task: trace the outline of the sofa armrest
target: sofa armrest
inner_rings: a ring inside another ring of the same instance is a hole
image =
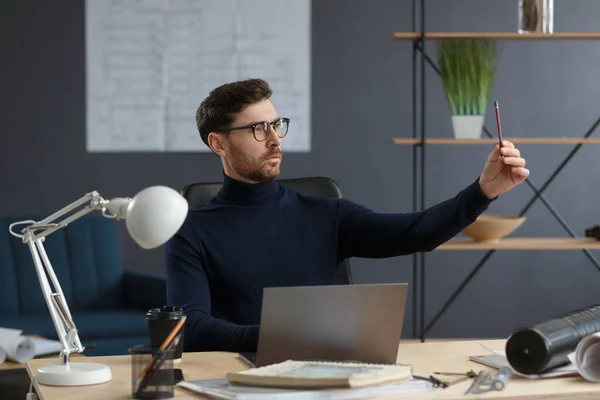
[[[132,309],[146,311],[152,308],[158,308],[166,305],[166,279],[160,276],[126,271],[123,278],[122,297],[124,306],[128,309]]]

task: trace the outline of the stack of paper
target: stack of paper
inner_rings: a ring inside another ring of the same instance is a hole
[[[360,399],[375,396],[419,392],[433,389],[433,383],[427,380],[412,378],[412,366],[400,364],[391,365],[349,362],[302,361],[288,360],[284,362],[238,372],[231,372],[223,379],[201,380],[179,382],[179,386],[216,399],[246,400],[275,398],[280,399],[330,399],[341,400]]]
[[[358,388],[340,389],[288,389],[235,385],[231,385],[227,379],[213,379],[209,380],[183,381],[176,385],[214,399],[233,400],[250,400],[273,399],[298,400],[310,399],[343,400],[362,399],[377,396],[420,392],[434,389],[431,382],[419,379],[412,379],[391,383]]]
[[[495,351],[494,354],[484,355],[477,355],[468,357],[470,360],[493,368],[510,367],[512,371],[513,375],[517,375],[523,377],[531,379],[548,378],[576,375],[577,373],[576,369],[573,365],[569,364],[555,368],[540,374],[524,374],[515,370],[510,365],[504,351]]]

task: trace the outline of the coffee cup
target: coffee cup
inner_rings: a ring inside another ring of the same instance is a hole
[[[181,308],[172,306],[162,306],[164,307],[151,309],[146,313],[146,317],[149,331],[150,343],[153,348],[159,348],[167,338],[172,331],[185,314]],[[180,362],[182,357],[183,343],[183,329],[180,331],[182,336],[173,353],[173,362]]]

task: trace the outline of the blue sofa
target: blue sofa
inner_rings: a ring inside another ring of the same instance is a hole
[[[46,237],[44,246],[61,285],[83,345],[91,348],[84,353],[90,355],[110,355],[127,354],[130,347],[137,344],[145,344],[149,342],[145,313],[148,309],[165,305],[166,291],[165,278],[123,271],[115,224],[124,222],[105,218],[99,215],[88,214]],[[57,339],[57,335],[41,291],[31,254],[27,245],[9,233],[9,224],[24,220],[40,220],[46,217],[27,216],[18,218],[0,218],[0,327],[20,329],[25,334],[36,334],[51,339]],[[21,225],[14,228],[19,231],[25,226]]]

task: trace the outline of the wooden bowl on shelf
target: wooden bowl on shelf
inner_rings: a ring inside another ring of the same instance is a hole
[[[508,215],[492,214],[482,214],[470,225],[463,229],[463,233],[474,239],[477,242],[497,242],[514,232],[526,219],[526,217]]]

